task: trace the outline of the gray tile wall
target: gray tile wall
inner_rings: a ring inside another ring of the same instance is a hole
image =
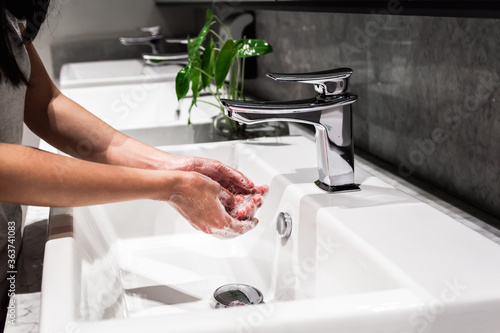
[[[500,20],[348,14],[256,11],[257,36],[268,41],[274,46],[274,53],[258,58],[259,79],[246,81],[246,88],[252,93],[264,99],[275,100],[295,99],[312,96],[313,90],[309,85],[276,83],[264,77],[266,72],[307,72],[339,67],[350,67],[354,70],[349,91],[359,94],[359,99],[354,106],[354,130],[356,146],[397,166],[402,177],[418,177],[499,217],[500,207]]]
[[[120,44],[117,37],[112,38],[73,40],[56,42],[51,45],[53,76],[59,78],[62,65],[69,63],[107,60],[134,59],[140,59],[142,52],[151,52],[151,48],[147,46],[125,46]]]

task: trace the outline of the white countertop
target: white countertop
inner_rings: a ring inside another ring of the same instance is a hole
[[[356,154],[356,166],[361,168],[393,186],[429,205],[437,209],[487,238],[500,245],[500,230],[492,226],[492,224],[500,225],[499,219],[485,213],[427,184],[412,178],[408,179],[403,179],[393,172],[390,166],[362,153]],[[40,292],[21,294],[16,294],[16,325],[6,324],[5,333],[26,332],[38,332],[38,322],[40,306]],[[29,207],[26,219],[26,225],[48,218],[48,208],[33,207]],[[300,127],[294,125],[290,127],[291,135],[302,135],[308,137],[313,141],[313,135],[309,132]],[[45,242],[45,239],[39,241]]]

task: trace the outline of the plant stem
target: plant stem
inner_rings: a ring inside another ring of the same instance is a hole
[[[188,125],[189,125],[193,124],[191,122],[191,111],[194,105],[194,101],[193,101],[190,106],[188,112]]]
[[[235,63],[233,63],[232,67],[231,65],[230,76],[230,81],[229,86],[231,99],[235,100],[236,98],[235,93],[237,90],[235,86],[236,84],[236,76],[237,78],[236,71],[236,67],[237,67]]]
[[[200,102],[211,105],[215,107],[220,109],[222,105],[218,105],[214,103],[203,100],[198,100],[198,102]]]
[[[247,58],[242,58],[242,65],[241,78],[240,95],[242,100],[245,100],[244,94],[244,90],[245,72],[245,59]]]
[[[236,70],[235,76],[234,85],[233,87],[234,91],[234,95],[233,99],[239,99],[238,96],[239,92],[238,87],[239,89],[240,70],[240,62],[238,58],[235,59],[235,64],[232,65],[236,67],[235,72]]]
[[[221,20],[215,15],[214,17],[216,20],[226,32],[228,34],[228,38],[230,39],[234,39],[233,38],[230,32]]]
[[[224,43],[224,41],[221,36],[214,31],[215,30],[210,29],[210,32],[218,38],[221,43]]]
[[[211,80],[214,80],[215,79],[213,75],[210,74],[205,71],[204,72],[201,68],[195,67],[197,69],[203,74],[209,77],[210,77]]]

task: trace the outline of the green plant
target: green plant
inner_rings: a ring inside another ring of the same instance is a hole
[[[243,38],[235,41],[218,17],[209,9],[206,13],[205,23],[198,36],[193,39],[188,39],[188,51],[189,59],[187,65],[179,71],[176,77],[176,92],[178,100],[185,98],[191,86],[192,94],[192,102],[188,112],[190,117],[192,107],[197,104],[200,92],[208,89],[217,101],[218,105],[205,101],[199,101],[211,104],[219,108],[224,115],[223,108],[220,98],[243,100],[245,58],[273,52],[272,46],[264,40]],[[229,38],[225,41],[211,28],[217,21],[226,31]],[[226,118],[231,132],[244,131],[244,127],[236,122]],[[229,82],[225,81],[229,72]],[[207,40],[206,46],[201,45]],[[214,88],[210,85],[214,82]]]

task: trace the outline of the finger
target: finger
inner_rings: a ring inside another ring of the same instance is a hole
[[[237,220],[234,221],[232,227],[233,230],[240,234],[243,234],[255,228],[259,221],[255,218],[251,218],[246,220],[241,221]]]
[[[239,220],[244,220],[247,215],[247,211],[243,208],[236,210],[236,212],[235,217]]]
[[[212,226],[207,233],[217,238],[222,239],[231,239],[239,236],[251,230],[256,227],[259,222],[257,218],[251,218],[241,221],[233,218],[226,214],[226,221],[223,226],[217,228]]]
[[[253,218],[253,217],[255,213],[255,204],[251,202],[249,203],[247,203],[245,207],[246,214],[246,218],[244,220],[251,218]]]
[[[233,194],[234,201],[234,205],[236,206],[240,204],[245,200],[245,196],[240,194]]]
[[[259,194],[255,194],[257,195],[254,195],[252,199],[253,203],[258,207],[256,208],[260,208],[262,205],[262,196]]]
[[[269,186],[267,185],[261,185],[263,186],[259,186],[255,187],[256,193],[264,195],[265,194],[269,191]]]
[[[221,187],[221,190],[218,197],[220,201],[223,205],[224,207],[228,207],[230,208],[234,207],[235,203],[235,200],[233,194],[232,194],[227,190],[225,188]]]
[[[222,239],[232,239],[237,237],[241,235],[247,231],[251,229],[251,227],[244,227],[240,220],[239,221],[226,214],[224,218],[225,222],[222,227],[211,227],[208,233],[217,238]]]
[[[234,193],[241,193],[245,194],[253,192],[255,186],[253,182],[251,181],[242,173],[228,166],[221,163],[218,169],[220,178],[218,182],[229,190]]]

